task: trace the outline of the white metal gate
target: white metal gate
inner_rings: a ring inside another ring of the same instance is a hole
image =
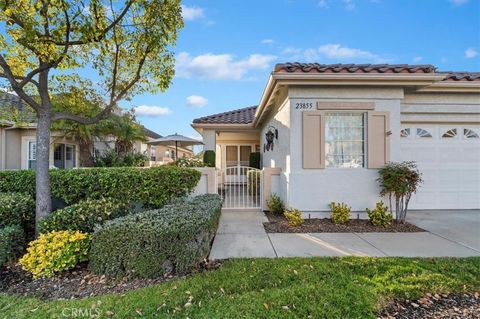
[[[219,175],[217,179],[218,183],[218,192],[223,200],[223,207],[231,209],[257,209],[261,208],[263,194],[262,193],[262,187],[263,181],[262,170],[246,166],[237,165],[228,167],[222,171],[219,171]]]

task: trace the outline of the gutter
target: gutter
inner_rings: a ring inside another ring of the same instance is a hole
[[[273,71],[270,76],[258,106],[253,123],[253,127],[258,126],[259,122],[272,94],[278,85],[334,85],[338,86],[343,85],[355,85],[388,86],[404,86],[427,87],[445,78],[445,75],[435,74],[418,74],[414,75],[410,74],[354,74],[320,73],[316,74],[306,73],[293,73],[277,72]]]

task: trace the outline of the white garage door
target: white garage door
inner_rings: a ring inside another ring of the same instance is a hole
[[[423,176],[424,181],[418,193],[413,196],[410,208],[415,209],[480,209],[480,125],[447,125],[415,124],[410,125],[404,124],[401,130],[401,158],[405,161],[416,161],[419,169]]]

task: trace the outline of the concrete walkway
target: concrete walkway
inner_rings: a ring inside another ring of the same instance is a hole
[[[210,255],[211,259],[269,257],[349,256],[372,256],[435,257],[457,257],[480,256],[480,211],[420,212],[413,212],[409,221],[427,230],[427,232],[411,233],[311,233],[305,234],[283,233],[266,233],[262,225],[267,219],[264,214],[258,211],[228,210],[223,210],[219,226]]]

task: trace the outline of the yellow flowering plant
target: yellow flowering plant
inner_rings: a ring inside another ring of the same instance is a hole
[[[29,247],[27,248],[27,252],[19,261],[23,269],[31,273],[34,278],[44,277],[50,277],[57,273],[73,268],[80,262],[87,261],[90,244],[90,235],[77,231],[54,231],[45,234],[41,234],[37,239],[29,243]]]

